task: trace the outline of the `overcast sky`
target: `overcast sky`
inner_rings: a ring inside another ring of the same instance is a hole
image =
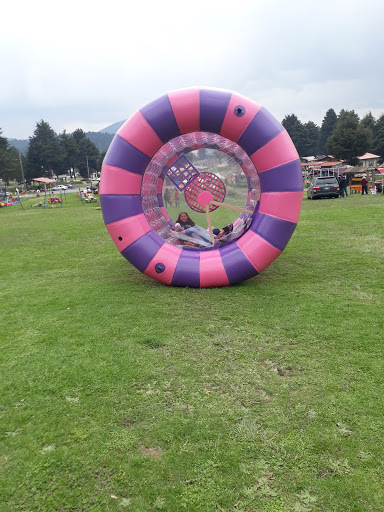
[[[127,118],[146,103],[171,90],[197,85],[231,89],[246,95],[263,105],[280,121],[288,114],[294,113],[304,122],[311,120],[320,125],[327,110],[354,109],[361,117],[370,111],[376,118],[384,112],[384,36],[382,28],[384,13],[383,0],[197,0],[190,2],[167,0],[106,0],[102,2],[83,0],[56,2],[41,0],[9,2],[1,8],[2,23],[0,34],[0,127],[5,137],[23,139],[32,135],[38,121],[45,119],[57,133],[81,128],[87,131],[97,131],[113,123]]]

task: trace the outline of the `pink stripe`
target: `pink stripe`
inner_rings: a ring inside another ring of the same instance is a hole
[[[162,194],[163,182],[164,181],[163,178],[159,178],[157,188],[157,194]]]
[[[167,162],[166,167],[170,167],[178,158],[181,155],[174,154],[176,155],[174,155],[170,158],[169,158]]]
[[[260,213],[269,215],[292,222],[297,223],[300,215],[301,206],[303,198],[303,192],[281,192],[265,193],[261,195],[259,211]]]
[[[200,287],[212,287],[229,286],[229,281],[227,276],[218,250],[211,251],[200,251]]]
[[[168,95],[178,126],[182,134],[186,133],[199,131],[200,127],[200,92],[198,88],[180,90],[169,92]]]
[[[167,213],[166,209],[163,207],[161,207],[161,210],[162,214],[166,221],[170,220],[170,218],[168,214]]]
[[[142,176],[138,174],[128,171],[103,163],[101,172],[101,176],[99,190],[99,194],[140,194],[142,181]]]
[[[237,142],[240,137],[249,124],[261,107],[262,106],[237,93],[233,93],[228,107],[220,133],[223,136],[235,142]],[[243,106],[245,109],[245,113],[243,116],[239,117],[235,115],[234,111],[236,106]]]
[[[120,252],[134,242],[143,235],[152,229],[146,219],[144,214],[141,214],[133,216],[105,225],[113,241]],[[119,241],[119,237],[123,239]]]
[[[252,231],[248,231],[242,236],[236,242],[250,262],[256,269],[260,273],[274,261],[281,253],[281,251],[274,247]]]
[[[172,281],[176,266],[181,254],[181,249],[179,249],[166,243],[164,243],[144,271],[144,274],[168,285],[170,285]],[[165,266],[165,271],[161,273],[156,273],[155,267],[157,263],[163,263]]]
[[[146,120],[141,112],[138,111],[130,117],[118,131],[117,134],[148,156],[153,157],[156,152],[163,146],[163,143],[156,133]]]
[[[272,140],[252,155],[251,158],[256,167],[256,168],[259,173],[292,161],[298,159],[299,157],[295,147],[291,139],[286,130],[284,130]]]

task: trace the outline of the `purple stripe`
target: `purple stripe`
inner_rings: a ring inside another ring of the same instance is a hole
[[[253,277],[259,273],[256,270],[235,242],[221,248],[220,249],[220,255],[230,284],[234,284]]]
[[[259,173],[259,177],[261,189],[262,192],[288,192],[303,191],[303,181],[300,160],[295,160],[293,161],[271,169],[263,172]]]
[[[161,140],[165,143],[174,138],[181,135],[177,123],[169,100],[168,95],[164,95],[159,98],[147,104],[140,110],[147,121],[154,130]]]
[[[163,199],[162,194],[157,194],[157,198],[159,205],[157,206],[161,207],[159,208],[164,207]]]
[[[229,92],[201,89],[200,92],[200,131],[210,132],[219,134],[225,117],[232,94]]]
[[[269,243],[281,251],[283,251],[294,231],[297,224],[281,219],[264,214],[258,213],[252,224],[250,229],[264,239]]]
[[[110,145],[108,150],[104,159],[104,163],[141,175],[145,173],[144,172],[151,159],[120,136],[116,134]]]
[[[158,251],[165,242],[159,235],[153,231],[149,231],[134,242],[121,252],[124,257],[141,272],[145,270],[152,259],[156,255]]]
[[[250,156],[273,139],[285,129],[263,106],[256,114],[240,138],[237,142],[248,154]]]
[[[131,195],[107,195],[103,194],[99,196],[104,222],[106,225],[119,220],[138,214],[143,213],[141,196],[139,194]]]
[[[200,256],[199,251],[193,249],[189,250],[183,249],[179,258],[172,281],[172,286],[177,286],[199,288],[200,286]]]

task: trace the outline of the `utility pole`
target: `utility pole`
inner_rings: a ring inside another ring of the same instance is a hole
[[[87,169],[87,175],[89,181],[89,169],[88,158],[86,154]]]
[[[21,155],[20,151],[18,151],[19,157],[20,166],[22,179],[25,193],[27,192],[26,181],[25,182],[24,172],[23,168]]]

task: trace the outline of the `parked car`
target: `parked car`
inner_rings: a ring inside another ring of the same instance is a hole
[[[54,191],[67,190],[67,186],[63,185],[57,185],[51,189]]]
[[[70,184],[68,184],[67,187],[69,189],[73,189],[73,186]]]
[[[315,177],[307,190],[307,199],[328,198],[338,198],[340,194],[340,188],[339,183],[336,177],[330,176],[325,177]]]

